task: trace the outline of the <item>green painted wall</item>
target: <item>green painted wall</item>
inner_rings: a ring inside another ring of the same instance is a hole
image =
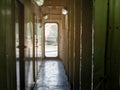
[[[105,54],[105,50],[106,34],[106,30],[107,26],[106,28],[107,22],[107,0],[95,0],[94,5],[94,12],[95,18],[94,16],[95,26],[95,47],[94,56],[95,54],[94,59],[94,86],[95,90],[100,90],[98,89],[97,88],[101,80],[101,78],[105,77],[104,76],[104,66]]]
[[[104,73],[105,74],[106,79],[105,80],[105,90],[118,90],[120,89],[119,84],[120,86],[120,79],[119,81],[120,73],[120,0],[109,0],[109,4],[107,4],[108,0],[95,0],[95,57],[94,78],[94,82],[95,90],[101,90],[99,84],[102,77],[104,77]],[[107,15],[107,7],[108,9],[108,18]],[[105,50],[105,46],[107,45],[107,47]],[[108,28],[107,26],[108,24]],[[107,72],[105,73],[103,72]],[[105,70],[106,68],[106,71]],[[99,88],[96,88],[97,87]]]
[[[120,79],[119,81],[120,73],[120,0],[110,0],[109,17],[109,22],[108,37],[109,35],[108,39],[108,43],[107,54],[107,76],[110,78],[107,80],[106,89],[111,90],[109,89],[114,90],[119,90],[120,88]]]
[[[0,89],[3,90],[16,90],[16,81],[15,74],[16,76],[15,63],[15,50],[14,46],[15,48],[14,38],[15,34],[13,33],[15,32],[14,29],[14,9],[13,11],[14,7],[14,0],[0,0]]]
[[[2,88],[3,90],[7,90],[7,82],[6,78],[7,80],[6,67],[6,63],[5,50],[5,14],[4,16],[5,12],[4,14],[5,6],[5,0],[1,0],[3,1],[0,1],[0,11],[2,11],[2,13],[0,13],[0,22],[1,20],[0,25],[0,85],[1,83],[0,88]]]

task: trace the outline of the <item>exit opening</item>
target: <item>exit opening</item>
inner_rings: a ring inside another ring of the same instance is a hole
[[[45,57],[58,57],[58,24],[56,23],[45,23]]]

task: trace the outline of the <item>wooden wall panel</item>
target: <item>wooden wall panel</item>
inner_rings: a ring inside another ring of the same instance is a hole
[[[0,88],[2,88],[2,90],[7,90],[7,73],[6,69],[7,71],[6,58],[6,50],[5,52],[6,48],[6,31],[5,33],[6,29],[5,27],[6,21],[5,22],[6,18],[5,11],[7,10],[5,8],[6,4],[5,6],[6,2],[5,0],[1,0],[0,3],[0,11],[3,11],[3,13],[0,13],[0,21],[1,19],[0,28],[0,85],[1,83]]]
[[[81,37],[81,33],[80,35],[81,31],[81,20],[82,18],[81,17],[82,13],[81,15],[82,11],[82,5],[81,1],[83,0],[75,0],[75,24],[74,22],[75,26],[74,36],[75,34],[74,39],[75,37],[74,41],[75,40],[74,42],[75,46],[74,44],[75,48],[75,49],[74,53],[75,51],[74,58],[75,58],[74,65],[75,63],[74,68],[74,73],[75,71],[74,75],[75,73],[74,78],[74,90],[80,89],[80,76],[81,78],[80,73],[81,73],[80,70],[80,57],[83,57],[81,56],[80,55],[80,47],[81,49],[80,45],[81,43],[80,42],[82,38]]]
[[[93,20],[92,22],[93,18],[93,4],[92,0],[82,0],[82,62],[81,60],[82,64],[81,79],[81,90],[91,90],[91,82],[92,78],[91,80],[92,70],[92,28]]]
[[[68,45],[69,49],[68,53],[69,67],[69,80],[71,85],[71,89],[73,89],[73,76],[74,74],[73,67],[74,53],[74,45],[73,47],[74,39],[74,22],[75,24],[74,17],[75,12],[74,14],[75,10],[74,12],[74,6],[75,4],[74,0],[70,0],[67,2],[68,4],[67,3],[68,7],[68,13],[69,11],[68,16],[68,28],[69,32]]]
[[[66,5],[66,0],[59,0],[61,1],[57,0],[45,0],[45,2],[44,6],[62,6]]]
[[[15,39],[14,41],[15,34],[14,27],[15,29],[14,23],[15,25],[14,21],[15,17],[14,15],[15,15],[14,9],[15,5],[14,2],[16,1],[12,0],[1,0],[0,3],[0,12],[1,10],[0,17],[0,21],[1,19],[0,26],[0,89],[5,90],[16,90],[16,72],[15,65],[16,67],[15,54]]]

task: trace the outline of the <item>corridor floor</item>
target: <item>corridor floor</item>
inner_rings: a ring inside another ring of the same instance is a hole
[[[41,67],[39,68],[41,68],[39,73],[38,76],[36,84],[34,90],[70,90],[70,86],[68,82],[68,79],[65,72],[64,67],[61,61],[59,60],[47,60],[45,61],[44,61]]]

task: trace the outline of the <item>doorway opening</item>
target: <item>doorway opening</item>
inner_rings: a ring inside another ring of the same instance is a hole
[[[57,23],[45,23],[44,35],[45,41],[44,39],[45,43],[44,41],[45,49],[45,57],[58,57],[58,30],[59,28]]]

